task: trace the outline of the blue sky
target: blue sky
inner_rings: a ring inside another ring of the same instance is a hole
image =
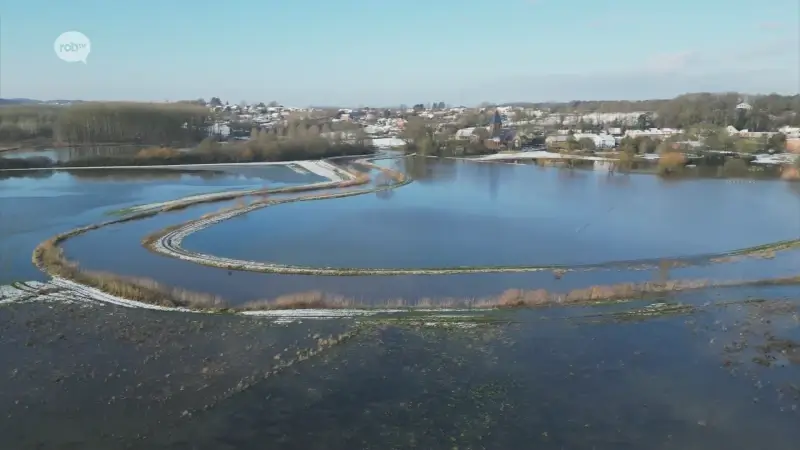
[[[798,0],[673,0],[669,2],[633,0],[507,0],[503,1],[445,0],[366,1],[276,0],[138,0],[132,3],[107,0],[3,0],[0,9],[0,96],[100,100],[173,100],[217,96],[232,102],[277,100],[290,105],[391,105],[443,101],[454,104],[473,104],[482,102],[670,97],[688,91],[797,92],[800,88],[800,6]],[[56,57],[52,43],[63,31],[80,30],[91,39],[92,49],[87,64],[63,62]]]

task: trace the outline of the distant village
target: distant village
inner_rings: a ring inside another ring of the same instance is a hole
[[[333,131],[322,133],[345,139],[352,138],[355,129],[361,129],[378,148],[396,148],[406,145],[405,130],[411,120],[424,120],[451,141],[469,143],[480,139],[490,149],[497,151],[525,151],[560,150],[568,141],[584,143],[581,149],[596,151],[615,151],[627,139],[648,138],[660,141],[669,140],[687,150],[704,148],[710,150],[703,138],[675,140],[687,136],[687,130],[642,126],[642,117],[651,117],[654,113],[647,111],[620,113],[600,113],[576,114],[558,113],[532,108],[508,106],[488,107],[449,107],[442,103],[393,108],[300,108],[281,105],[276,102],[251,104],[230,104],[214,99],[205,104],[221,118],[211,129],[211,133],[221,139],[248,139],[252,128],[265,129],[283,125],[294,119],[312,119],[325,121]],[[753,132],[728,126],[725,130],[731,137],[757,141],[765,141],[780,133],[785,144],[784,148],[752,153],[769,153],[760,157],[765,163],[773,159],[783,163],[786,157],[775,159],[773,153],[787,153],[789,158],[800,153],[800,127],[786,127],[766,132]],[[742,102],[737,108],[745,110],[751,106]],[[463,127],[465,122],[485,122]]]

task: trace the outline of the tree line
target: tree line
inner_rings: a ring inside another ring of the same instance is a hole
[[[696,93],[686,94],[670,99],[660,99],[633,101],[625,100],[603,101],[576,101],[557,103],[518,103],[513,105],[529,107],[560,114],[619,113],[652,112],[652,116],[648,118],[654,127],[684,128],[700,125],[723,127],[730,125],[740,129],[748,129],[752,131],[765,131],[786,125],[800,126],[800,95],[792,95],[788,96],[776,94],[749,96],[745,94],[732,92],[730,93]],[[736,106],[745,100],[751,106],[751,110],[737,110]]]
[[[785,148],[786,136],[780,133],[755,139],[730,135],[724,128],[715,130],[706,130],[699,136],[691,133],[685,134],[677,134],[664,139],[660,139],[648,136],[627,136],[619,142],[618,151],[634,154],[661,153],[678,150],[691,152],[707,150],[726,151],[743,153],[774,152],[782,152]],[[551,150],[578,151],[597,151],[596,143],[591,139],[585,137],[577,139],[572,135],[568,135],[565,141],[552,143],[548,146]],[[703,141],[703,146],[690,146],[687,142],[696,141],[701,137]]]
[[[45,157],[17,158],[0,158],[0,169],[47,169],[52,168],[133,166],[222,164],[258,162],[271,162],[322,159],[337,156],[361,155],[374,153],[374,148],[370,145],[353,142],[329,142],[325,140],[309,140],[304,142],[295,140],[259,140],[238,144],[227,144],[208,138],[202,142],[197,148],[187,151],[178,150],[170,147],[154,147],[142,149],[136,155],[97,156],[57,162]]]
[[[78,145],[98,143],[182,144],[197,143],[207,136],[209,126],[213,120],[207,108],[194,103],[160,103],[110,102],[86,102],[66,106],[48,105],[17,105],[0,107],[0,142],[20,142],[37,139],[68,145]]]

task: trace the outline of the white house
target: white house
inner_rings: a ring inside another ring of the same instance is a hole
[[[579,133],[575,133],[574,137],[577,141],[584,138],[592,140],[592,141],[597,149],[608,149],[616,147],[616,140],[613,136],[605,134]]]

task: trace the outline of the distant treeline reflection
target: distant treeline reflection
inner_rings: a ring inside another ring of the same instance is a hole
[[[77,179],[89,181],[112,181],[116,182],[148,180],[172,180],[176,181],[180,180],[182,176],[187,175],[195,176],[206,180],[210,180],[226,173],[222,171],[202,170],[172,170],[166,169],[160,170],[156,169],[150,170],[133,169],[127,170],[123,169],[110,171],[103,169],[87,169],[83,170],[66,171],[73,177]],[[33,169],[11,172],[0,172],[0,180],[18,178],[45,179],[52,177],[57,171],[49,169]]]
[[[271,162],[320,159],[348,155],[361,155],[374,153],[374,148],[368,143],[330,142],[321,137],[298,140],[255,140],[240,144],[221,144],[208,138],[195,149],[188,151],[182,151],[167,147],[154,147],[142,149],[137,154],[95,155],[64,161],[55,161],[51,158],[37,156],[26,158],[16,158],[0,157],[0,169],[36,169],[80,167],[101,167],[220,164],[258,162]]]

